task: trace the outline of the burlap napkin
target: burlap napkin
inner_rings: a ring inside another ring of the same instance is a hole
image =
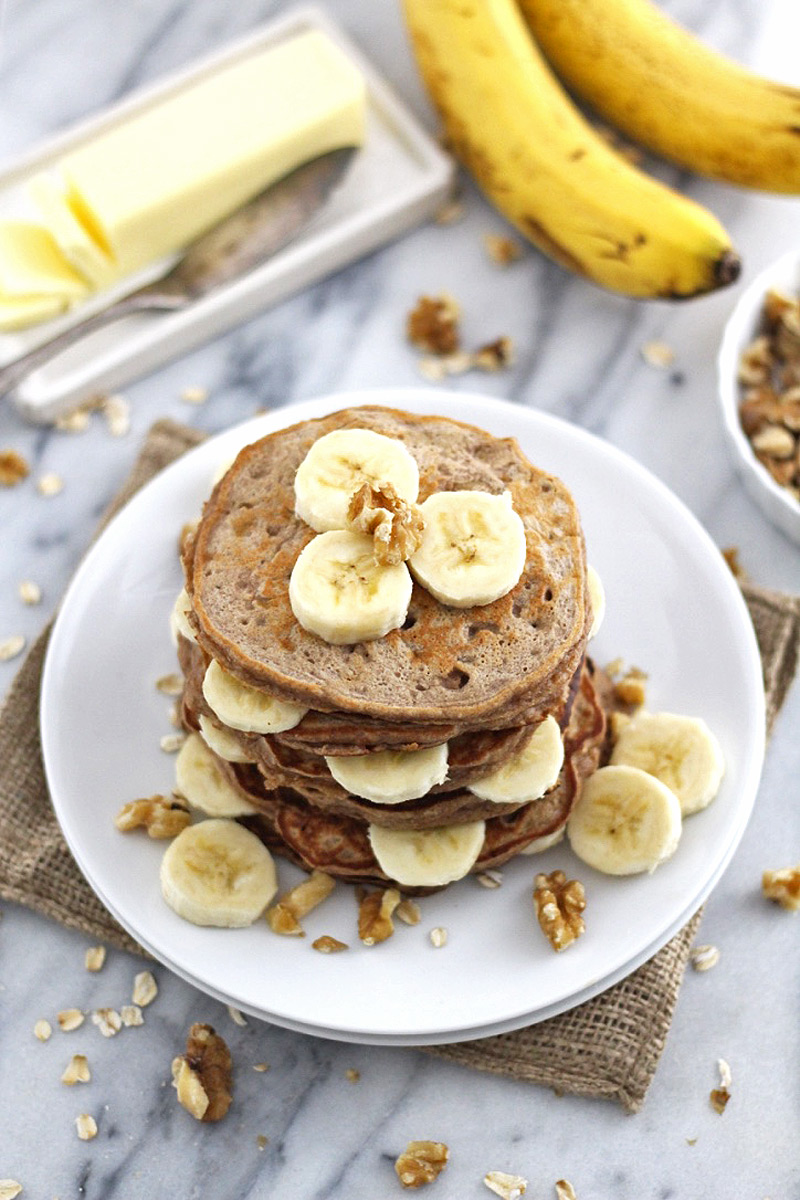
[[[522,1030],[454,1045],[427,1048],[430,1052],[463,1065],[552,1087],[555,1091],[616,1099],[631,1113],[640,1109],[664,1046],[689,953],[700,918],[699,912],[658,954],[623,981],[571,1011]],[[40,912],[92,937],[140,954],[144,952],[103,907],[81,875],[64,842],[50,805],[42,765],[38,726],[39,685],[49,630],[44,631],[29,652],[0,711],[0,896]],[[796,670],[800,634],[800,600],[747,585],[745,591],[763,658],[769,729]],[[203,438],[198,432],[164,419],[152,427],[130,477],[105,516],[100,528],[153,475]]]

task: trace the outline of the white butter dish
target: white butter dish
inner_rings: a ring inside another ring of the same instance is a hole
[[[151,86],[138,90],[120,103],[71,128],[0,171],[0,217],[32,215],[26,188],[32,176],[51,169],[66,152],[219,70],[284,39],[313,28],[323,30],[347,53],[363,74],[367,87],[367,137],[346,177],[319,215],[295,241],[246,276],[218,289],[179,312],[144,314],[125,318],[93,334],[31,374],[18,387],[13,397],[23,416],[35,421],[49,421],[97,393],[121,388],[129,382],[257,314],[265,308],[385,244],[431,215],[449,192],[453,174],[453,163],[385,84],[382,77],[326,14],[315,7],[304,7],[264,25],[242,39]],[[65,316],[24,331],[0,335],[0,364],[10,362],[50,337],[163,273],[174,259],[159,262],[82,303]]]

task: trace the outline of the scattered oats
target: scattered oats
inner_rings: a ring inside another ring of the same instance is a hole
[[[557,1200],[577,1200],[574,1189],[568,1181],[562,1179],[555,1183],[555,1187]]]
[[[36,605],[40,603],[42,596],[41,588],[34,581],[26,580],[20,583],[18,589],[18,594],[21,601],[28,605]]]
[[[36,485],[37,491],[43,496],[48,497],[56,495],[62,491],[64,484],[62,479],[56,472],[48,472],[38,478]]]
[[[200,405],[206,402],[209,394],[208,389],[197,386],[189,386],[181,390],[180,397],[184,403],[195,405]]]
[[[498,1171],[493,1171],[486,1174],[483,1181],[488,1188],[503,1200],[518,1200],[527,1190],[527,1180],[523,1177]]]
[[[26,643],[26,638],[22,635],[14,635],[0,642],[0,661],[8,661],[19,655],[25,647]]]
[[[651,341],[642,345],[640,352],[643,359],[651,366],[661,369],[665,369],[672,365],[675,359],[675,354],[672,348],[664,342],[658,341]]]
[[[80,1027],[86,1018],[82,1011],[75,1008],[71,1008],[58,1013],[57,1019],[60,1027],[64,1032],[70,1032]]]
[[[419,373],[426,379],[432,382],[441,382],[446,376],[447,372],[444,363],[441,359],[430,357],[426,357],[418,359],[417,366]]]
[[[126,398],[118,394],[113,394],[105,398],[101,406],[107,425],[109,433],[115,437],[124,437],[130,430],[130,407]]]
[[[495,869],[490,869],[480,873],[475,878],[479,885],[487,889],[498,889],[502,884],[502,872]]]
[[[133,1003],[137,1004],[143,1007],[147,1006],[154,1000],[158,993],[158,987],[155,978],[149,970],[146,970],[137,974],[134,979],[134,985],[132,999]]]
[[[42,1042],[46,1042],[52,1035],[52,1028],[49,1022],[45,1019],[39,1019],[34,1026],[34,1034],[36,1038]]]
[[[406,1149],[395,1161],[395,1170],[401,1183],[405,1187],[416,1188],[435,1180],[445,1167],[449,1157],[449,1150],[446,1144],[429,1141],[413,1141],[408,1143]]]
[[[686,1138],[686,1143],[690,1146],[694,1146],[697,1142],[697,1137],[693,1137],[695,1138]]]
[[[98,1129],[95,1119],[90,1114],[80,1114],[75,1120],[78,1138],[85,1141],[91,1140],[97,1135]]]
[[[462,219],[465,214],[466,210],[464,203],[459,197],[453,197],[444,202],[436,212],[434,216],[434,220],[437,225],[445,226],[453,224]]]
[[[253,1065],[253,1070],[257,1072],[262,1073],[266,1072],[270,1069],[270,1065],[265,1062],[261,1062]]]
[[[323,935],[312,941],[312,949],[324,954],[338,953],[349,949],[348,944],[341,941],[330,935]]]
[[[0,1182],[0,1200],[13,1200],[22,1193],[23,1188],[17,1181],[9,1179],[2,1179]]]
[[[85,966],[88,971],[93,972],[97,972],[101,970],[104,964],[106,956],[106,948],[102,945],[87,948],[85,955]]]
[[[763,872],[762,879],[762,891],[765,897],[779,904],[789,911],[800,911],[800,865],[790,868],[786,868],[774,871],[770,870]]]
[[[356,1083],[360,1081],[361,1077],[360,1071],[354,1068],[349,1068],[345,1070],[345,1077],[349,1083]]]
[[[447,931],[444,927],[435,927],[430,932],[429,937],[432,944],[435,948],[440,948],[446,945],[448,936]]]
[[[91,1017],[92,1022],[99,1030],[103,1036],[109,1038],[116,1035],[122,1027],[122,1020],[120,1014],[115,1010],[111,1008],[101,1008],[92,1012]]]
[[[82,405],[57,417],[54,423],[56,430],[72,433],[80,433],[85,432],[89,425],[92,410],[92,406]]]
[[[722,1115],[730,1098],[731,1072],[728,1063],[722,1059],[718,1059],[718,1068],[720,1076],[720,1087],[712,1090],[709,1096],[712,1106],[719,1115]]]
[[[180,732],[165,735],[160,738],[160,749],[166,753],[176,753],[182,746],[186,740],[186,736],[185,732]]]
[[[693,947],[690,953],[691,966],[698,972],[704,972],[710,970],[718,963],[720,956],[720,952],[717,946],[710,945],[702,945]]]
[[[183,687],[183,678],[177,673],[170,673],[162,676],[157,679],[155,684],[156,688],[160,693],[171,696],[178,696],[182,693]]]
[[[263,1151],[269,1142],[269,1138],[264,1135],[258,1135],[256,1139],[257,1145],[259,1150]]]
[[[242,1013],[238,1009],[231,1005],[227,1005],[227,1010],[232,1021],[239,1027],[245,1027],[248,1023]]]
[[[18,453],[11,449],[2,449],[0,453],[0,486],[12,487],[18,484],[30,474],[30,468],[26,460]]]
[[[144,1022],[140,1006],[132,1003],[132,1005],[122,1005],[120,1011],[120,1015],[123,1025],[127,1027],[141,1026]]]
[[[418,904],[413,900],[409,898],[405,898],[400,903],[395,911],[396,917],[404,923],[410,926],[415,926],[419,924],[421,919],[421,912]]]
[[[168,718],[171,725],[177,729],[181,729],[182,727],[181,712],[179,702],[175,701],[170,707],[168,714]]]
[[[484,244],[488,255],[492,262],[501,267],[506,267],[519,260],[522,256],[522,248],[516,240],[508,236],[489,233],[484,236]]]
[[[82,1054],[74,1054],[71,1059],[61,1077],[61,1082],[69,1086],[73,1086],[77,1083],[88,1083],[91,1079],[91,1074],[86,1056]]]

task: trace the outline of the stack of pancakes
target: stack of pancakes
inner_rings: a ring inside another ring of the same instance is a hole
[[[301,865],[355,881],[386,881],[367,836],[370,825],[414,831],[485,820],[485,840],[473,871],[494,867],[563,827],[585,778],[596,766],[606,725],[586,649],[592,619],[583,536],[575,503],[562,482],[531,465],[515,442],[445,418],[423,417],[378,407],[360,407],[296,425],[246,447],[214,489],[197,528],[182,546],[190,629],[179,638],[179,659],[185,678],[182,711],[185,728],[198,731],[201,719],[223,725],[204,699],[201,681],[212,658],[241,683],[309,711],[293,728],[278,733],[254,734],[222,729],[237,745],[236,762],[216,756],[217,766],[255,810],[244,820],[273,850]],[[353,645],[332,645],[299,626],[289,602],[289,579],[298,555],[315,534],[295,513],[294,475],[314,441],[332,430],[365,429],[402,441],[419,464],[419,501],[438,491],[471,490],[508,493],[524,525],[527,551],[522,577],[508,594],[481,607],[457,608],[442,604],[415,582],[405,624],[379,639]],[[448,778],[420,799],[379,805],[349,793],[333,777],[325,758],[407,750],[448,744]],[[502,804],[478,798],[469,786],[518,755],[545,717],[554,716],[563,733],[565,756],[558,782],[544,796]]]

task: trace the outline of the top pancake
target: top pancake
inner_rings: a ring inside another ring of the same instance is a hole
[[[211,494],[185,562],[198,640],[228,670],[247,683],[322,712],[351,712],[388,721],[473,723],[544,689],[564,658],[582,653],[591,616],[586,584],[585,553],[578,512],[570,494],[561,481],[531,465],[513,439],[496,439],[480,429],[444,418],[423,417],[383,408],[362,406],[281,430],[245,448]],[[498,494],[508,489],[526,531],[527,557],[521,580],[507,595],[488,605],[464,609],[444,606],[415,583],[406,625],[375,641],[349,646],[332,645],[301,628],[289,603],[289,577],[298,555],[315,533],[294,514],[294,476],[313,441],[335,429],[364,428],[401,440],[416,459],[420,470],[420,502],[436,491],[472,489]]]

